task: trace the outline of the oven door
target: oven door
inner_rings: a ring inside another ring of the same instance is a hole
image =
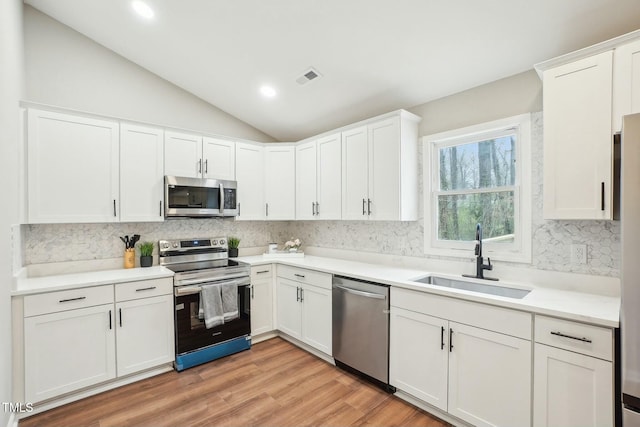
[[[250,277],[224,281],[202,283],[197,286],[175,287],[175,321],[176,343],[176,354],[181,354],[200,349],[246,335],[250,335],[251,330],[250,321]],[[200,299],[200,286],[214,284],[221,284],[234,283],[238,284],[238,305],[239,317],[222,325],[209,329],[205,327],[204,319],[200,319],[199,315]]]
[[[201,217],[224,216],[237,216],[237,183],[232,181],[169,176],[165,176],[165,217]]]

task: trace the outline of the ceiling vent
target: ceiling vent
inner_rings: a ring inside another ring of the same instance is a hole
[[[322,77],[322,76],[318,71],[311,67],[307,70],[300,76],[296,79],[296,82],[301,85],[307,84],[309,82],[315,79]]]

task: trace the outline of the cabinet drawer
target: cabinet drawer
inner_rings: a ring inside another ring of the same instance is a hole
[[[311,270],[287,266],[278,266],[278,277],[282,277],[291,280],[316,286],[327,289],[331,289],[332,285],[332,276],[331,274],[319,272]]]
[[[157,279],[123,283],[115,285],[115,294],[116,302],[151,297],[162,295],[171,294],[173,290],[173,282],[172,278],[164,278],[160,279]]]
[[[272,277],[272,273],[273,269],[271,264],[267,265],[263,265],[251,267],[251,281],[253,281]]]
[[[76,309],[111,303],[114,303],[113,285],[100,286],[68,290],[25,296],[24,301],[24,316],[27,317]]]
[[[532,317],[530,313],[478,303],[416,291],[392,287],[390,301],[391,306],[429,315],[505,334],[531,341],[532,330],[531,329]]]
[[[535,341],[541,343],[551,346],[591,356],[610,361],[612,361],[613,351],[613,329],[578,323],[571,321],[537,315],[535,316]]]

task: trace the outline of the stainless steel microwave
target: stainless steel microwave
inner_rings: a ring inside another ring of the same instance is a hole
[[[172,176],[165,176],[165,217],[228,217],[237,216],[237,181],[193,178]]]

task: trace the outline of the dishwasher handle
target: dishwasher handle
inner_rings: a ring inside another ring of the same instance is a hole
[[[386,296],[381,294],[367,292],[345,287],[339,285],[335,285],[335,287],[349,293],[369,298],[377,299],[381,299],[382,300],[386,299]]]

